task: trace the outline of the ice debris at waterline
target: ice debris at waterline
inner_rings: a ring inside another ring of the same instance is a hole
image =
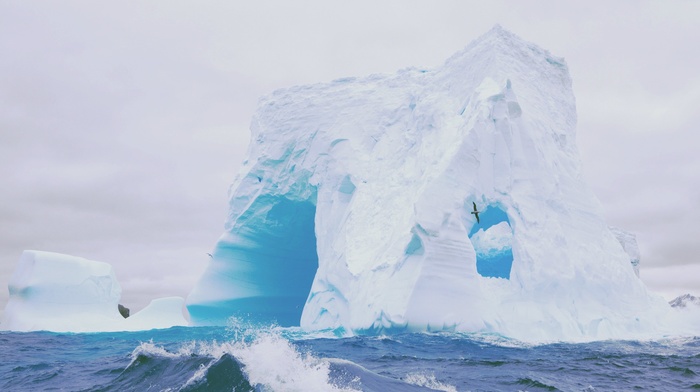
[[[183,314],[184,299],[179,297],[160,298],[152,301],[150,305],[128,318],[124,318],[118,308],[121,295],[121,288],[115,276],[111,265],[78,257],[49,252],[33,251],[24,251],[9,284],[10,297],[4,312],[0,330],[29,331],[45,330],[59,332],[132,331],[189,325]]]
[[[570,76],[565,61],[497,26],[433,70],[405,69],[394,75],[375,75],[279,90],[262,99],[252,122],[248,157],[232,187],[226,230],[218,242],[207,270],[186,300],[194,325],[222,325],[232,315],[310,329],[334,329],[351,333],[438,330],[493,332],[523,340],[612,338],[656,331],[670,307],[661,297],[650,293],[636,275],[627,253],[605,221],[598,201],[583,181],[575,138],[576,111]],[[480,224],[471,213],[474,201],[480,212]]]

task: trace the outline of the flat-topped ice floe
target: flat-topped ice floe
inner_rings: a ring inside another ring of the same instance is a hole
[[[4,312],[0,330],[29,331],[43,330],[59,332],[90,332],[143,330],[187,325],[183,312],[184,299],[178,297],[155,300],[148,307],[126,319],[118,312],[118,306],[121,295],[121,289],[110,264],[57,253],[36,251],[24,251],[12,276],[9,284],[10,298]]]

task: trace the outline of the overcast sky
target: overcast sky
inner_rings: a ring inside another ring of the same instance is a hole
[[[123,290],[122,303],[137,311],[153,298],[173,295],[186,296],[207,264],[209,253],[223,230],[229,186],[244,157],[249,138],[248,126],[259,97],[279,88],[375,73],[390,73],[409,66],[436,67],[496,23],[566,60],[572,75],[578,110],[578,142],[587,181],[601,201],[608,223],[636,233],[641,252],[641,276],[649,287],[670,299],[685,292],[700,294],[700,128],[700,1],[684,1],[356,1],[62,1],[0,0],[0,287],[5,287],[24,248],[66,253],[112,264]],[[0,290],[0,309],[4,309],[8,293]]]

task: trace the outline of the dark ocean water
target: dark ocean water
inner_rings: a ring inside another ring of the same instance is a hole
[[[700,390],[700,338],[679,338],[657,341],[611,341],[577,344],[562,343],[541,345],[529,345],[494,336],[457,334],[410,334],[386,336],[340,338],[309,335],[291,329],[174,328],[166,330],[126,333],[65,334],[42,332],[22,333],[0,332],[0,391],[361,391],[669,391]]]

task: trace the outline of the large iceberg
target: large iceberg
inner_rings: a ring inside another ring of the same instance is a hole
[[[262,99],[251,125],[252,137],[247,158],[231,189],[229,216],[207,270],[186,300],[192,323],[198,325],[223,324],[232,316],[311,329],[333,329],[350,333],[453,330],[498,333],[520,339],[591,339],[624,336],[655,330],[670,306],[660,297],[649,293],[632,268],[628,254],[604,220],[599,203],[582,179],[575,138],[576,112],[570,76],[565,61],[497,26],[435,69],[404,69],[393,75],[375,75],[279,90]],[[480,209],[480,224],[472,213],[473,203]]]
[[[165,298],[152,301],[150,305],[129,318],[125,319],[118,310],[121,289],[110,264],[57,253],[27,250],[23,252],[9,283],[10,297],[5,309],[0,329],[18,331],[45,330],[59,332],[87,332],[143,330],[189,325],[183,314],[184,299],[177,297]]]

